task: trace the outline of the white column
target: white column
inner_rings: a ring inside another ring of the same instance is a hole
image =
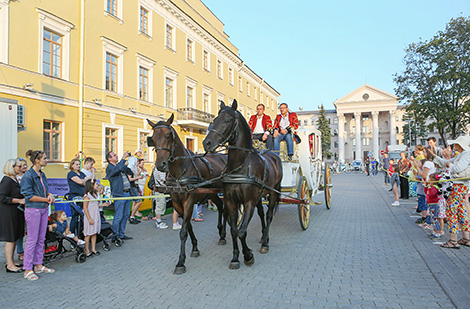
[[[391,110],[390,113],[390,145],[396,145],[396,110]]]
[[[378,119],[379,113],[378,111],[374,111],[372,112],[373,128],[373,156],[376,160],[378,159],[379,149],[379,132]]]
[[[363,157],[362,153],[361,144],[361,114],[360,112],[356,112],[354,113],[355,123],[355,146],[356,156],[356,160],[360,160],[362,162]]]
[[[340,163],[344,163],[345,162],[344,153],[345,144],[344,135],[344,124],[345,118],[344,114],[338,114],[338,145],[339,161]]]

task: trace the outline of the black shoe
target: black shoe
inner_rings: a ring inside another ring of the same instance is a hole
[[[136,224],[140,223],[140,221],[134,218],[130,218],[129,221],[130,224]]]
[[[99,256],[100,254],[100,252],[96,251],[92,253],[94,256]]]
[[[293,155],[288,155],[288,161],[292,161],[293,159]]]
[[[126,240],[130,240],[134,238],[126,235],[124,235],[121,239]]]
[[[15,271],[13,271],[7,268],[7,265],[5,265],[5,269],[7,273],[20,273],[24,271],[22,268],[21,270],[21,268]]]
[[[416,224],[420,224],[425,223],[426,219],[427,218],[420,218],[415,221]]]

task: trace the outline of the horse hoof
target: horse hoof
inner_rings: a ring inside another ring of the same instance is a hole
[[[254,255],[250,260],[246,261],[244,261],[245,265],[250,266],[252,266],[253,265],[255,260],[254,257]]]
[[[176,267],[175,268],[175,269],[173,273],[177,275],[184,274],[186,271],[186,267],[184,266],[178,266]]]
[[[218,245],[226,245],[226,243],[227,243],[225,239],[221,239],[218,241]]]
[[[196,251],[192,251],[190,256],[193,258],[199,257],[200,256],[200,252],[198,250]]]
[[[238,262],[231,262],[229,266],[229,269],[239,269],[240,267],[240,263]]]
[[[269,247],[261,247],[260,252],[261,254],[265,254],[269,252]]]

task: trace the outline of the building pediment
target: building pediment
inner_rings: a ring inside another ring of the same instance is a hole
[[[399,99],[396,96],[374,87],[366,84],[365,84],[360,87],[341,98],[334,103],[362,102],[373,101],[388,101],[392,100],[395,101]]]
[[[380,111],[395,110],[397,105],[398,99],[396,96],[374,87],[366,84],[365,84],[334,102],[338,113],[344,112],[363,111]]]

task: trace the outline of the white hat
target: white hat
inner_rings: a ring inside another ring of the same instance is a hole
[[[469,151],[470,149],[470,137],[468,136],[460,136],[455,140],[450,140],[449,139],[448,144],[452,145],[453,144],[458,144],[462,147],[464,151]]]
[[[142,150],[138,149],[136,149],[134,153],[135,154],[139,152],[144,152]]]

